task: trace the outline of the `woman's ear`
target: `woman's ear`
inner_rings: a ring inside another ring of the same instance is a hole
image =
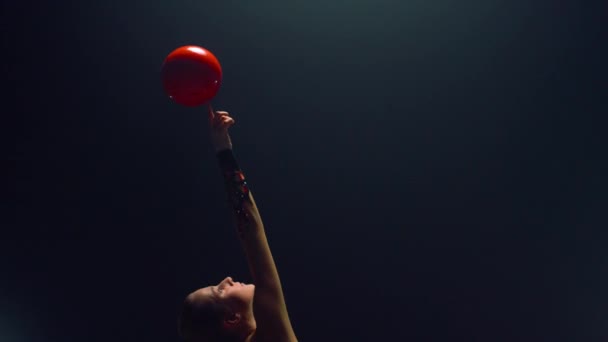
[[[240,322],[242,317],[240,313],[232,312],[231,310],[225,317],[223,322],[225,327],[232,327],[236,325]]]

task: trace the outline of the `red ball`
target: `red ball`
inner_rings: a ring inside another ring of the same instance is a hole
[[[212,99],[217,93],[220,87],[222,79],[222,72],[220,64],[217,58],[209,51],[201,47],[192,45],[179,47],[168,55],[163,64],[161,70],[163,87],[168,96],[175,102],[184,106],[193,107],[201,105]]]

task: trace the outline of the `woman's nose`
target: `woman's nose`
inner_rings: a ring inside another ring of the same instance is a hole
[[[222,282],[222,283],[226,283],[232,285],[233,283],[233,279],[230,277],[226,277]]]

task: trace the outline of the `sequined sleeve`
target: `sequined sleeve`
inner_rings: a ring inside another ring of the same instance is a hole
[[[227,192],[229,202],[235,215],[237,223],[237,228],[240,234],[248,227],[251,221],[251,217],[245,207],[245,203],[250,202],[249,188],[244,174],[240,168],[231,149],[227,149],[217,153],[217,157],[224,180]]]

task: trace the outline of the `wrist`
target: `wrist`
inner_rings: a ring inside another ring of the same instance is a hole
[[[223,134],[221,135],[212,135],[212,144],[216,153],[227,149],[232,149],[232,142],[228,134]]]

